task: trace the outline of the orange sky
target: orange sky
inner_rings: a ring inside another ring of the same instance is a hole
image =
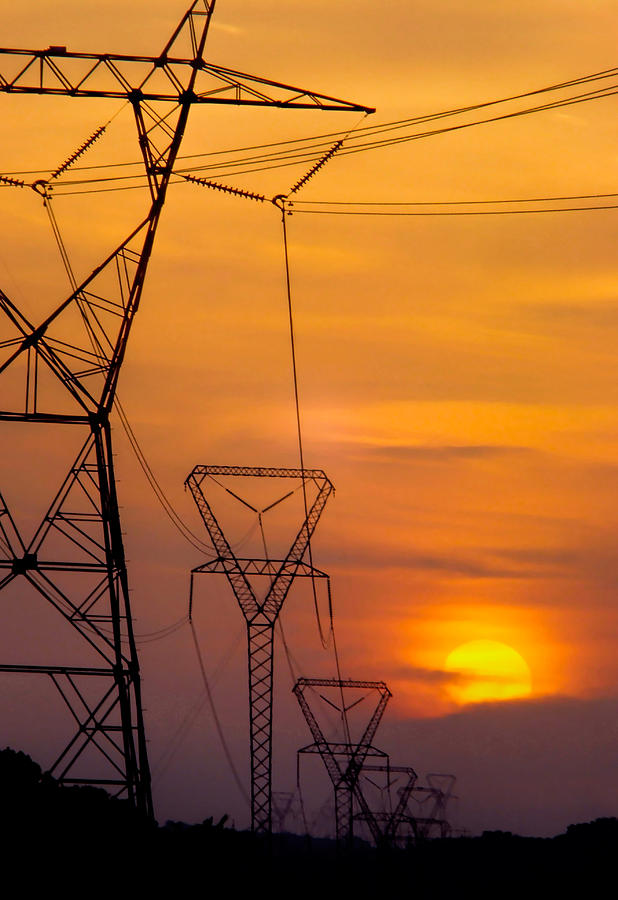
[[[469,640],[494,639],[515,647],[531,667],[534,697],[600,698],[614,694],[617,674],[616,558],[618,410],[615,215],[608,212],[502,217],[384,219],[293,215],[288,224],[307,465],[325,468],[337,490],[316,533],[315,563],[333,576],[339,644],[348,676],[386,679],[394,693],[390,717],[440,717],[454,711],[444,687],[443,666],[449,651]],[[181,484],[195,463],[297,465],[280,223],[276,209],[183,185],[171,188],[120,384],[120,395],[150,462],[179,511],[198,530],[201,525]],[[483,101],[611,67],[618,14],[609,0],[582,6],[574,0],[450,0],[407,2],[280,3],[219,0],[207,59],[378,107],[377,122]],[[414,201],[526,197],[613,192],[618,131],[610,99],[334,160],[308,184],[300,199]],[[169,1],[92,4],[55,1],[6,5],[3,45],[155,53],[183,10]],[[184,615],[188,570],[201,561],[165,522],[117,427],[118,467],[138,631],[149,632]],[[54,168],[119,107],[102,102],[3,96],[2,171]],[[67,292],[41,202],[33,192],[4,189],[0,277],[4,290],[38,319]],[[358,114],[194,108],[182,153],[197,153],[342,129],[357,124]],[[146,208],[144,192],[58,198],[54,206],[78,274],[84,275],[122,239]],[[142,657],[153,756],[162,755],[182,713],[200,695],[187,635],[181,632],[165,643],[144,645]],[[197,616],[212,669],[240,626],[240,615],[223,588],[209,596],[204,584]],[[308,597],[301,590],[283,614],[295,654],[310,674],[331,674],[334,663],[320,647]],[[244,721],[241,646],[221,681],[221,697],[241,762]],[[123,111],[84,163],[137,159],[130,116]],[[287,191],[302,168],[238,177],[238,186],[272,195]],[[167,809],[183,764],[182,750],[160,789]],[[17,487],[22,456],[3,448],[2,468]],[[195,760],[208,725],[205,718],[186,741]],[[290,701],[281,699],[285,728],[296,713]]]

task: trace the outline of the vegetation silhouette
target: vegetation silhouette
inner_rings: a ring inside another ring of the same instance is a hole
[[[600,818],[590,822],[570,825],[564,833],[552,838],[523,837],[504,831],[486,831],[479,837],[456,837],[429,839],[403,850],[378,850],[359,840],[349,852],[339,853],[334,841],[284,833],[267,838],[229,827],[227,815],[216,822],[212,816],[197,825],[171,821],[160,827],[139,814],[125,801],[110,796],[104,789],[87,786],[62,787],[25,753],[7,748],[0,752],[0,846],[5,884],[16,877],[33,892],[39,887],[87,885],[90,897],[114,887],[121,898],[130,890],[149,897],[176,895],[199,884],[233,895],[246,890],[256,897],[285,898],[352,896],[394,896],[395,891],[418,898],[455,896],[548,898],[576,896],[609,896],[604,883],[612,883],[618,839],[618,818]]]

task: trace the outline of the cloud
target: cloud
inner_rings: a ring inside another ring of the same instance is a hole
[[[242,28],[235,25],[228,24],[214,20],[212,24],[213,28],[234,36],[244,34],[247,30]]]
[[[455,460],[485,459],[536,452],[531,448],[523,446],[512,446],[485,444],[473,445],[386,445],[377,443],[360,445],[361,455],[382,459],[401,462],[416,462],[424,460],[432,462],[451,462]]]
[[[439,685],[450,684],[462,681],[462,674],[436,669],[431,669],[420,667],[403,665],[398,667],[394,667],[389,670],[389,677],[392,673],[392,678],[399,678],[407,680],[411,682],[421,683],[429,685]]]
[[[431,669],[415,666],[401,665],[397,667],[389,667],[389,678],[405,680],[412,683],[434,686],[440,686],[457,684],[463,686],[471,683],[488,682],[492,684],[513,684],[513,676],[508,674],[504,675],[497,673],[493,673],[489,675],[479,675],[473,668],[454,671],[448,671],[440,669]]]
[[[440,771],[456,773],[459,809],[454,811],[458,824],[476,833],[484,829],[500,828],[526,834],[549,835],[563,831],[568,824],[605,815],[615,815],[615,747],[617,738],[618,698],[584,699],[555,697],[542,699],[475,705],[441,718],[420,720],[385,718],[378,736],[377,745],[391,753],[392,762],[413,765],[418,772]]]
[[[365,569],[409,569],[448,573],[453,575],[477,578],[520,578],[533,577],[535,573],[513,565],[506,565],[501,561],[477,554],[468,555],[419,553],[409,549],[378,545],[374,547],[364,546],[348,551],[340,546],[334,549],[326,546],[321,553],[324,566],[332,565],[351,566],[358,570]]]

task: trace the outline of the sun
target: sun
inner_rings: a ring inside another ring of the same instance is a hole
[[[448,694],[459,705],[491,701],[500,701],[529,697],[532,689],[531,672],[524,658],[515,650],[507,644],[491,640],[474,640],[461,645],[452,651],[445,660],[444,669],[455,677],[447,686]]]

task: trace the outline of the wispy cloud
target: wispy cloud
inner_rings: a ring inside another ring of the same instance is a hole
[[[397,569],[422,570],[474,578],[519,578],[534,577],[535,572],[502,560],[479,554],[443,554],[421,553],[405,548],[390,548],[380,545],[373,547],[364,546],[354,551],[347,551],[339,547],[335,549],[325,548],[321,555],[325,565],[333,565],[352,566],[356,569]]]
[[[448,444],[438,445],[431,444],[413,445],[388,445],[375,443],[358,445],[359,454],[370,457],[401,462],[429,461],[434,462],[450,462],[454,460],[465,460],[484,459],[537,452],[528,447],[487,444],[461,445]]]

